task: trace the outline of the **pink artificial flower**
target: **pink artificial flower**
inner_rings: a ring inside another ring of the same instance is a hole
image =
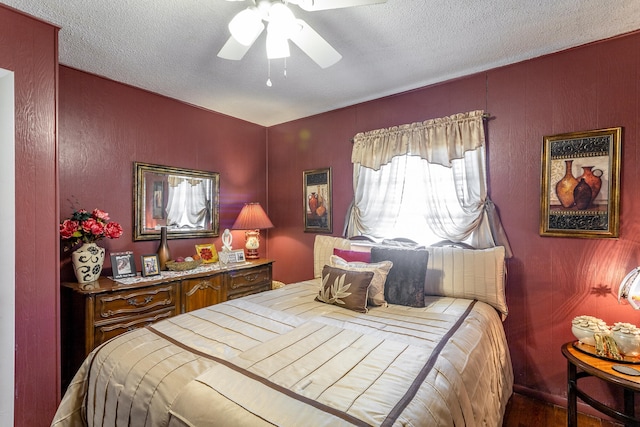
[[[74,233],[78,230],[79,226],[78,222],[67,219],[68,220],[64,220],[62,224],[60,224],[60,234],[63,240],[64,239],[68,239],[72,238]]]
[[[104,233],[107,238],[113,239],[121,237],[123,233],[123,230],[119,223],[111,222],[106,224]]]
[[[104,231],[104,224],[99,221],[92,225],[91,229],[91,233],[98,238],[103,237]]]
[[[109,221],[109,214],[104,211],[98,209],[94,209],[92,213],[92,216],[96,219],[100,220],[105,223]]]
[[[70,218],[64,220],[59,226],[61,239],[67,247],[72,247],[79,243],[93,243],[105,237],[112,239],[120,238],[123,233],[122,227],[117,223],[113,222],[109,222],[109,214],[103,210],[95,209],[90,213],[84,209],[79,209],[72,214]]]
[[[89,218],[81,224],[83,231],[95,237],[101,237],[104,231],[104,225],[98,221],[92,218]]]

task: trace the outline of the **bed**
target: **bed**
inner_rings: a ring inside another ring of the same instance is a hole
[[[364,251],[345,239],[317,236],[314,251],[314,279],[194,311],[118,336],[95,349],[87,358],[68,387],[51,426],[100,426],[104,425],[159,426],[336,426],[343,425],[430,426],[477,425],[500,426],[513,384],[512,367],[501,320],[508,314],[504,294],[504,249],[470,250],[451,247],[427,248],[426,282],[423,278],[423,307],[373,301],[372,284],[360,286],[358,280],[373,280],[376,273],[349,259],[348,253]],[[365,289],[365,305],[347,308],[361,288]],[[322,291],[332,287],[340,299],[323,302]]]

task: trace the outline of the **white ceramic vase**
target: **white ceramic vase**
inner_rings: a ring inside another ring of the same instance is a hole
[[[97,280],[100,276],[103,266],[105,254],[105,249],[94,243],[84,243],[83,245],[71,254],[72,262],[74,270],[78,283],[89,283]]]

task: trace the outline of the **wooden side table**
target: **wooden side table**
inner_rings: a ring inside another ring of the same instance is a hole
[[[562,345],[562,353],[568,362],[567,407],[568,427],[577,427],[577,401],[578,397],[593,408],[623,423],[627,426],[640,426],[640,419],[635,417],[634,408],[634,394],[640,391],[640,376],[627,375],[614,370],[612,366],[626,366],[640,369],[640,365],[611,361],[590,355],[574,347],[574,341]],[[624,408],[623,412],[610,407],[597,400],[578,387],[578,379],[592,376],[613,384],[622,387],[624,395]]]

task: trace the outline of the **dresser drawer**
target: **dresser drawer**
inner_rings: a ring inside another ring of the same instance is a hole
[[[271,283],[266,284],[264,283],[257,285],[251,286],[247,286],[239,288],[234,291],[229,291],[226,299],[231,300],[250,295],[257,293],[266,291],[271,289]]]
[[[229,275],[228,295],[234,294],[240,292],[244,293],[245,289],[242,288],[249,288],[264,285],[271,285],[271,269],[267,266],[260,267],[230,272]]]
[[[144,315],[125,318],[123,318],[118,321],[97,326],[94,327],[94,333],[93,346],[95,347],[116,336],[132,330],[145,327],[154,323],[171,317],[175,315],[173,309],[165,309],[148,313]]]
[[[100,294],[96,296],[94,318],[96,323],[103,321],[116,319],[150,312],[155,310],[164,309],[170,309],[177,315],[176,306],[176,291],[177,287],[175,283],[159,285],[113,292],[106,294]]]

